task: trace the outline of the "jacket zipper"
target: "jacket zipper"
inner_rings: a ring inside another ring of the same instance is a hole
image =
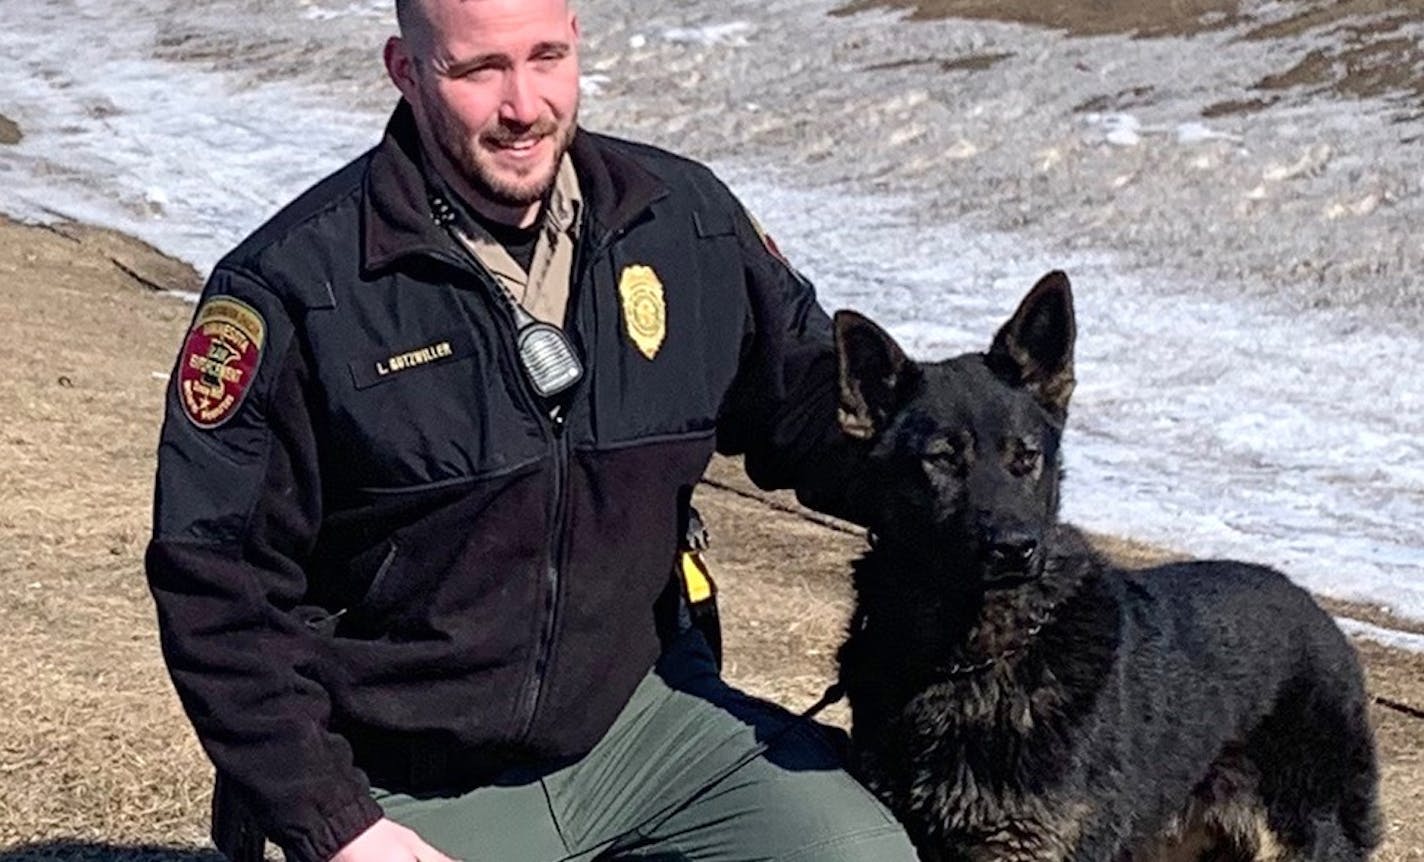
[[[518,736],[519,742],[527,742],[533,731],[539,702],[548,666],[552,660],[559,607],[558,598],[561,583],[562,553],[567,516],[566,491],[569,450],[563,428],[564,419],[561,413],[555,413],[551,420],[555,456],[553,517],[548,559],[545,574],[549,595],[546,607],[545,623],[536,654],[530,682],[526,687],[526,694],[520,710],[524,713]]]
[[[512,333],[515,326],[513,314],[504,304],[492,299],[487,304],[497,307],[496,315],[504,321],[505,337],[501,339],[506,358],[517,369],[526,408],[537,417],[554,460],[554,486],[546,564],[544,574],[548,597],[545,608],[545,621],[529,676],[523,686],[516,718],[519,728],[517,739],[523,743],[532,733],[545,675],[552,653],[559,607],[558,598],[561,581],[561,561],[566,525],[566,492],[569,452],[563,431],[565,418],[561,407],[549,413],[541,409],[539,397],[523,373]],[[461,251],[465,264],[444,255],[439,256],[458,268],[469,270],[483,282],[487,292],[500,289],[481,262],[452,232],[452,241]]]
[[[555,453],[555,481],[554,510],[546,576],[550,595],[545,625],[536,656],[531,683],[527,688],[522,707],[525,714],[517,740],[527,743],[533,732],[546,671],[553,658],[556,625],[558,620],[558,597],[561,580],[564,534],[567,526],[568,508],[566,489],[569,457],[569,447],[564,432],[565,417],[561,407],[547,415]],[[602,238],[586,258],[583,253],[585,242],[575,243],[570,296],[570,301],[581,301],[580,291],[584,289],[584,262],[597,259],[616,237],[617,233],[611,232]],[[587,385],[585,380],[578,385]],[[586,360],[586,367],[592,364]]]
[[[378,590],[385,581],[391,569],[399,550],[398,546],[395,542],[391,541],[387,552],[382,559],[376,573],[355,607],[361,607],[369,604],[377,594]],[[344,608],[333,616],[338,616],[348,611]]]
[[[543,629],[529,677],[523,687],[517,716],[519,725],[518,742],[527,742],[533,732],[546,671],[552,658],[559,607],[558,598],[561,581],[562,557],[567,516],[567,481],[569,449],[564,433],[565,418],[561,407],[549,414],[540,409],[540,400],[522,371],[512,333],[515,326],[512,312],[491,296],[489,304],[498,307],[497,315],[505,322],[506,336],[502,340],[506,357],[518,370],[526,407],[540,418],[540,425],[554,458],[554,495],[545,579],[549,593]],[[573,301],[585,287],[585,275],[592,265],[626,230],[607,231],[585,255],[586,243],[582,234],[575,246],[570,297]],[[460,269],[469,271],[484,282],[487,291],[497,291],[499,287],[479,260],[451,229],[446,229],[465,263],[437,251],[436,256]],[[582,230],[592,230],[586,221]]]

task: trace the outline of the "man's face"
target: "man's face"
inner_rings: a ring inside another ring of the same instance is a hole
[[[387,69],[413,109],[424,138],[441,168],[463,180],[475,194],[500,207],[518,209],[535,206],[552,185],[561,159],[573,136],[579,99],[578,25],[565,0],[420,0],[424,26],[387,46]]]

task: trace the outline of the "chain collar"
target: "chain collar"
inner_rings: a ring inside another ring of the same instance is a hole
[[[966,663],[954,663],[946,665],[933,665],[931,670],[949,680],[957,680],[976,676],[1026,651],[1030,645],[1031,639],[1038,635],[1045,626],[1052,621],[1051,613],[1035,617],[1032,625],[1027,629],[1023,643],[978,662]]]

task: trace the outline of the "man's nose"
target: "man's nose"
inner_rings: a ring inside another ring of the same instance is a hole
[[[528,72],[520,69],[514,69],[506,78],[506,86],[503,101],[501,105],[501,116],[504,120],[524,126],[532,125],[538,120],[541,114],[540,102]]]

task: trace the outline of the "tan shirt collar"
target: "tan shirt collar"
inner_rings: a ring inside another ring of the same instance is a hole
[[[481,262],[511,293],[530,314],[539,319],[557,326],[563,326],[572,275],[573,251],[578,239],[579,222],[582,215],[583,199],[571,158],[566,153],[560,164],[552,191],[541,216],[542,225],[529,272],[525,272],[498,241],[476,223],[465,226],[471,250]]]

